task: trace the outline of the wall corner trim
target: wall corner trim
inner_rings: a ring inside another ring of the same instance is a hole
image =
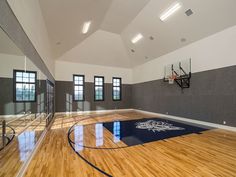
[[[141,113],[148,114],[164,118],[167,118],[175,120],[180,120],[180,121],[192,123],[206,126],[222,129],[230,131],[232,131],[236,132],[236,127],[229,126],[217,124],[203,121],[196,120],[188,118],[175,116],[171,115],[169,115],[158,113],[146,111],[137,109],[133,109],[133,110]]]

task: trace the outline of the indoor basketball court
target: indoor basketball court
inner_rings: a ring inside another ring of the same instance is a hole
[[[26,1],[12,0],[0,0],[0,177],[186,177],[236,177],[236,79],[236,21],[235,0],[92,0],[30,0]]]

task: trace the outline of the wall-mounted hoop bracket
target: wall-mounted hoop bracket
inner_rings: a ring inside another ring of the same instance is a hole
[[[163,79],[164,82],[169,82],[169,84],[173,84],[175,82],[179,87],[180,85],[181,89],[188,88],[190,87],[191,71],[191,59],[187,60],[186,60],[178,62],[178,63],[165,66],[165,75]]]

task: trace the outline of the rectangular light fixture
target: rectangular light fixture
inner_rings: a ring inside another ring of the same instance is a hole
[[[89,22],[85,22],[82,29],[82,33],[85,34],[87,33],[90,27],[91,23],[91,21],[87,21]]]
[[[181,4],[180,3],[176,3],[169,8],[162,14],[161,13],[160,19],[161,21],[165,21],[168,17],[175,13],[177,10],[181,8]]]
[[[136,43],[143,38],[143,35],[140,33],[138,34],[131,40],[133,42],[131,43]]]

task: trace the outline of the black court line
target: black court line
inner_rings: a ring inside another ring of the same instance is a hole
[[[69,129],[68,134],[68,140],[71,147],[76,154],[89,165],[101,173],[108,177],[112,177],[113,176],[109,174],[99,168],[93,164],[83,157],[80,153],[76,151],[72,144],[69,136],[72,128],[79,122],[76,123]]]
[[[0,152],[2,150],[8,145],[11,143],[15,136],[15,131],[12,127],[8,125],[7,127],[9,127],[12,131],[13,133],[11,138],[7,137],[6,137],[8,141],[7,142],[5,146],[5,147],[4,147],[0,148]]]

